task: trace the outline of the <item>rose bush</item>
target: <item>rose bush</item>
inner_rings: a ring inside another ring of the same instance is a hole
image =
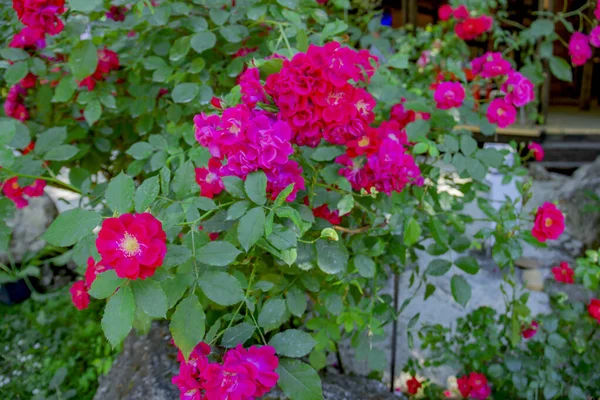
[[[311,0],[245,1],[205,0],[122,3],[91,0],[17,0],[3,10],[6,45],[1,51],[6,97],[0,131],[0,176],[3,182],[0,212],[5,219],[50,185],[82,196],[76,207],[59,215],[43,236],[56,264],[74,261],[84,277],[70,289],[76,308],[87,308],[91,297],[107,302],[102,317],[103,332],[114,347],[135,327],[143,332],[153,319],[168,319],[175,344],[180,350],[180,373],[172,379],[186,399],[255,398],[277,385],[292,399],[321,398],[319,374],[342,340],[350,341],[370,369],[379,373],[386,368],[386,354],[375,345],[385,339],[384,327],[398,316],[390,296],[381,293],[391,275],[409,270],[413,288],[425,287],[425,298],[437,289],[427,278],[448,273],[453,265],[467,274],[477,274],[479,264],[467,251],[493,240],[492,254],[499,267],[509,267],[521,254],[524,241],[543,247],[565,229],[561,212],[549,202],[532,215],[522,210],[530,198],[529,183],[518,183],[521,199],[493,205],[480,194],[490,190],[484,179],[491,168],[505,174],[505,182],[525,174],[524,163],[543,154],[538,147],[513,143],[510,151],[481,147],[464,125],[476,125],[485,136],[516,122],[518,110],[536,118],[535,85],[542,81],[541,60],[535,56],[535,43],[542,41],[542,57],[560,79],[570,79],[570,66],[547,49],[554,39],[552,22],[568,22],[565,12],[538,21],[519,33],[504,31],[505,10],[492,10],[489,5],[442,7],[440,24],[410,33],[380,26],[380,16],[368,7],[350,15],[351,3],[338,0],[324,6]],[[468,279],[454,269],[449,288],[456,301],[464,306],[472,296]],[[475,201],[495,228],[483,228],[473,238],[466,229],[474,222],[464,206]],[[32,255],[6,269],[5,280],[34,273],[41,260]],[[501,52],[488,52],[473,59],[465,41],[490,39]],[[484,377],[468,375],[468,389],[473,397],[490,394]],[[423,250],[437,257],[424,271],[408,268]],[[11,229],[2,221],[0,249],[8,250]],[[513,321],[521,321],[515,307],[524,303],[512,302]],[[509,153],[521,154],[511,164],[504,161]],[[571,48],[581,58],[582,44]]]

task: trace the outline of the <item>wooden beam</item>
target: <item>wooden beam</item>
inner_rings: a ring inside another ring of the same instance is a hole
[[[409,13],[408,18],[408,23],[413,25],[413,27],[416,27],[417,21],[418,11],[418,7],[417,0],[409,0],[409,5],[408,9]]]
[[[408,17],[409,11],[408,12],[409,5],[408,7],[409,0],[403,0],[401,1],[402,19],[402,26],[406,26],[408,22]]]

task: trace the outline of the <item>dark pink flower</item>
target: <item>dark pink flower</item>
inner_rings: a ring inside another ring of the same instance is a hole
[[[462,20],[467,18],[471,15],[468,9],[465,5],[459,5],[453,12],[453,16],[457,19]]]
[[[278,358],[275,354],[275,349],[270,346],[264,346],[260,347],[252,346],[245,350],[240,343],[236,348],[228,351],[224,358],[224,366],[239,366],[243,365],[249,372],[255,386],[255,391],[253,396],[260,397],[270,391],[277,383],[279,376],[275,371],[277,369],[279,362]]]
[[[571,37],[569,43],[569,52],[573,65],[578,66],[585,64],[588,59],[592,57],[592,50],[589,44],[589,38],[584,34],[580,32],[574,32]]]
[[[476,75],[480,75],[485,78],[490,78],[507,75],[512,71],[512,67],[509,61],[504,59],[501,53],[497,52],[489,52],[481,56],[476,58],[471,62],[472,72]]]
[[[338,225],[342,223],[342,219],[339,215],[338,210],[331,211],[326,203],[322,205],[312,209],[312,212],[315,217],[323,219],[327,221],[333,225]]]
[[[250,400],[254,398],[257,388],[252,375],[254,371],[249,363],[241,363],[243,364],[231,365],[209,364],[203,372],[202,377],[205,381],[204,387],[207,400]]]
[[[597,26],[591,30],[589,38],[590,44],[595,47],[599,48],[600,46],[600,25]],[[600,10],[600,8],[599,7],[596,11]]]
[[[124,214],[117,218],[108,218],[103,221],[96,243],[96,247],[102,258],[101,263],[113,268],[119,277],[131,279],[144,279],[153,275],[156,269],[161,266],[166,252],[166,236],[161,223],[155,217],[148,213],[140,214]]]
[[[211,158],[208,163],[208,168],[196,168],[195,173],[196,177],[196,181],[200,187],[200,195],[211,199],[216,195],[220,194],[224,189],[224,185],[219,174],[220,174],[221,164],[217,158]]]
[[[469,377],[465,375],[457,379],[457,383],[458,389],[461,394],[463,398],[468,398],[470,394]]]
[[[468,383],[470,388],[470,396],[478,400],[484,400],[488,398],[491,393],[491,389],[489,386],[487,379],[484,375],[479,373],[471,372],[469,375]]]
[[[534,157],[537,161],[542,161],[544,157],[544,151],[541,145],[537,143],[533,142],[528,145],[528,148],[532,153]]]
[[[436,102],[436,107],[439,109],[448,109],[461,106],[464,100],[465,96],[465,91],[461,83],[457,82],[441,82],[437,87],[434,95],[434,99]]]
[[[595,319],[600,323],[600,300],[595,298],[590,301],[590,302],[588,306],[588,312],[591,317]]]
[[[25,26],[17,33],[13,37],[8,47],[17,48],[23,48],[42,49],[46,48],[45,33],[42,29],[35,27],[31,27]]]
[[[539,324],[535,321],[531,321],[533,322],[529,325],[529,327],[522,329],[521,333],[523,338],[527,339],[531,338],[536,335],[539,328]]]
[[[249,68],[240,75],[239,83],[242,95],[242,101],[250,108],[254,108],[257,102],[267,103],[266,95],[260,81],[259,71],[258,68]]]
[[[504,128],[513,124],[516,120],[517,111],[513,105],[508,103],[503,99],[498,98],[493,100],[489,105],[487,111],[487,118],[490,123],[496,123],[500,128]]]
[[[87,290],[84,280],[79,280],[72,285],[70,289],[73,304],[78,310],[82,310],[88,308],[90,300],[90,297]]]
[[[44,189],[46,186],[46,181],[41,179],[36,179],[33,184],[30,185],[23,188],[23,190],[24,194],[30,197],[39,197],[43,195],[44,193]]]
[[[560,210],[552,203],[547,202],[537,209],[534,225],[532,230],[532,234],[538,241],[543,242],[549,239],[556,240],[563,232],[565,228],[564,220],[564,216]]]
[[[469,17],[462,21],[457,23],[454,29],[457,36],[464,40],[471,40],[476,38],[483,34],[491,29],[493,24],[493,20],[491,17],[484,15],[477,17]]]
[[[86,287],[90,289],[98,274],[108,270],[109,268],[100,262],[96,263],[93,257],[89,257],[87,261],[87,267],[84,275]]]
[[[553,274],[556,281],[567,284],[574,284],[574,271],[567,262],[561,262],[559,267],[555,267],[551,270]]]
[[[535,89],[532,82],[521,74],[517,72],[512,72],[506,81],[502,86],[502,91],[506,93],[505,100],[517,107],[523,106],[531,102],[535,99]]]
[[[422,386],[422,384],[416,377],[412,376],[411,378],[406,381],[407,389],[408,393],[413,395],[417,394],[419,390]]]
[[[125,19],[126,14],[127,10],[127,7],[123,6],[122,7],[116,6],[112,5],[114,6],[111,6],[108,12],[106,12],[106,17],[115,21],[120,22],[124,21]]]
[[[447,4],[443,4],[438,10],[438,15],[439,19],[443,21],[447,21],[452,16],[453,12],[451,5]]]

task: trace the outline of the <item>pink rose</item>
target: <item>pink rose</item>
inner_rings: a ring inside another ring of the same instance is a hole
[[[592,55],[592,51],[589,45],[589,41],[588,37],[584,34],[580,32],[574,32],[570,39],[569,44],[569,52],[573,65],[580,66],[584,64]]]
[[[496,123],[500,128],[504,128],[513,124],[516,120],[517,112],[515,108],[512,104],[508,103],[503,99],[496,98],[489,104],[487,112],[487,118],[490,123]]]
[[[505,100],[517,107],[523,106],[529,103],[535,99],[535,89],[532,82],[521,74],[517,72],[512,72],[509,76],[506,82],[502,86],[501,90],[506,93]]]
[[[443,21],[447,21],[452,16],[453,12],[453,8],[448,4],[444,4],[439,8],[438,13],[439,19]]]
[[[434,95],[434,99],[436,102],[436,107],[439,109],[449,109],[455,107],[460,107],[464,101],[465,95],[465,91],[461,83],[457,82],[441,82],[437,87]]]
[[[528,149],[533,153],[534,158],[538,161],[542,161],[544,157],[544,151],[541,145],[537,143],[533,142],[528,145]]]
[[[590,44],[595,47],[600,47],[600,25],[597,25],[590,33],[590,38],[589,36]],[[600,11],[600,8],[596,10],[596,11]]]
[[[537,209],[534,224],[532,231],[532,235],[542,243],[549,239],[556,240],[563,232],[565,228],[564,220],[564,216],[560,210],[552,203],[547,202]]]

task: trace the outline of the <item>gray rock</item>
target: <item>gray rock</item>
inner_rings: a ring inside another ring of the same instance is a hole
[[[177,350],[169,344],[171,336],[166,325],[155,322],[147,335],[139,336],[132,334],[125,340],[122,352],[114,363],[108,375],[100,379],[100,385],[93,400],[172,400],[179,399],[179,391],[171,382],[171,377],[178,373],[178,365],[176,361]],[[324,400],[387,400],[398,399],[381,382],[370,380],[364,377],[344,376],[333,373],[328,373],[322,376]],[[279,389],[275,388],[262,399],[275,400],[283,400],[287,398]]]
[[[13,233],[10,244],[10,254],[14,262],[20,263],[27,253],[35,253],[44,248],[46,242],[39,238],[58,214],[55,204],[49,196],[43,196],[29,199],[29,206],[17,210],[14,217],[7,222]],[[0,253],[0,262],[7,263],[10,257],[5,253]]]

